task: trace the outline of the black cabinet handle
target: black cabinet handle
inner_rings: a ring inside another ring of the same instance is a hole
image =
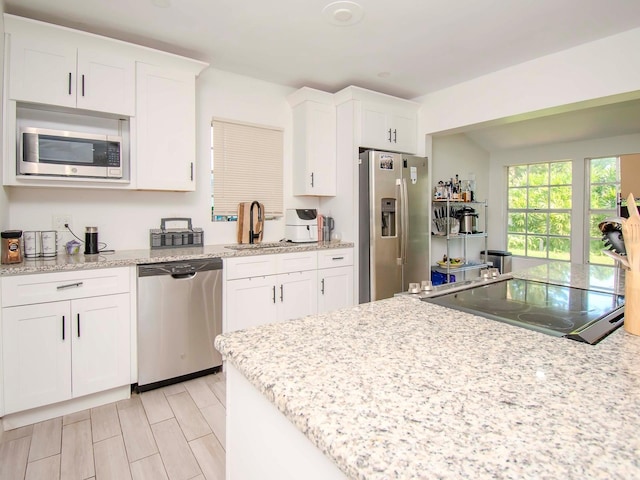
[[[283,302],[283,286],[281,283],[280,288],[280,301]]]
[[[275,285],[272,287],[273,291],[273,297],[272,297],[274,305],[276,302],[276,289]]]
[[[325,281],[324,277],[321,281],[321,294],[324,295],[325,293]]]
[[[71,95],[72,93],[72,74],[73,73],[69,72],[68,77],[68,94]]]
[[[312,172],[310,176],[311,178],[311,187],[314,187],[314,173]]]
[[[85,94],[85,77],[84,73],[81,77],[81,94],[84,98]]]
[[[342,256],[338,257],[332,257],[332,260],[342,260],[345,258]]]
[[[391,127],[388,131],[389,137],[388,136],[388,140],[391,144],[392,140],[392,132]]]
[[[81,335],[80,328],[80,314],[77,314],[77,335],[79,339]]]
[[[62,335],[62,339],[64,342],[65,338],[65,316],[62,316]]]
[[[194,179],[194,164],[192,161],[190,164],[190,178],[192,182]]]
[[[395,128],[393,131],[394,135],[394,139],[393,142],[396,143],[397,143],[397,131]]]

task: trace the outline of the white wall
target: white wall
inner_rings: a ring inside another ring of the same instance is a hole
[[[149,248],[149,229],[159,227],[161,217],[191,217],[194,226],[204,228],[206,244],[235,243],[236,222],[210,222],[210,123],[213,116],[240,120],[252,123],[284,127],[284,207],[298,207],[317,208],[317,200],[291,196],[291,111],[286,98],[294,89],[214,69],[208,67],[197,80],[197,183],[195,192],[141,192],[137,191],[7,187],[9,202],[9,221],[3,224],[7,227],[26,230],[43,230],[51,228],[53,214],[72,214],[74,232],[84,238],[84,226],[99,226],[99,239],[115,250]],[[276,241],[284,237],[283,221],[267,221],[264,241]]]
[[[587,229],[587,219],[582,215],[587,198],[585,164],[585,158],[611,156],[640,152],[640,134],[636,134],[574,142],[560,143],[531,148],[515,149],[491,152],[490,157],[489,194],[488,198],[490,207],[489,224],[489,248],[506,250],[506,187],[507,183],[505,166],[509,165],[542,162],[558,160],[572,160],[573,177],[572,246],[572,263],[582,263],[585,249],[589,248],[586,243]],[[513,270],[524,268],[540,262],[520,258],[513,258]]]
[[[640,43],[640,28],[639,28],[519,64],[415,99],[422,104],[419,116],[419,130],[428,139],[436,134],[458,133],[485,125],[505,123],[598,105],[602,105],[640,97],[640,57],[637,53],[637,47]],[[483,185],[478,178],[478,188],[489,191],[489,248],[504,249],[505,234],[504,191],[503,167],[495,167],[509,155],[512,161],[516,152],[501,152],[498,161],[492,153],[490,183]],[[589,154],[574,152],[580,158],[591,155],[628,153],[624,142],[601,140],[594,140]],[[549,146],[546,154],[532,155],[540,161],[561,157],[562,145]],[[447,168],[455,171],[465,167],[454,160]],[[438,154],[433,152],[433,170],[440,168]],[[514,269],[519,268],[518,261],[514,261]],[[437,180],[439,175],[433,174],[432,179]],[[580,249],[580,258],[573,260],[582,262]],[[631,147],[632,152],[639,151]]]
[[[6,230],[11,228],[9,220],[9,199],[5,187],[0,187],[0,230]],[[4,22],[3,17],[0,20],[0,64],[4,69]],[[0,117],[0,131],[4,130],[4,119]],[[0,11],[4,11],[4,0],[0,0]],[[0,104],[3,104],[3,92],[0,90]],[[1,135],[0,137],[0,151],[4,151]],[[0,186],[2,183],[2,169],[0,169]]]
[[[490,161],[489,154],[464,134],[455,134],[439,137],[432,137],[432,156],[433,160],[432,173],[432,184],[436,185],[439,180],[446,181],[458,174],[460,179],[475,179],[477,185],[476,197],[479,201],[487,199],[489,179],[489,167]],[[463,250],[462,241],[451,241],[449,254],[453,257],[465,257],[470,260],[478,260],[480,251],[484,248],[484,243],[478,239],[470,239],[467,243],[466,256]],[[441,259],[446,250],[446,242],[444,238],[432,237],[431,254],[432,264]]]
[[[640,44],[640,27],[626,32],[582,45],[498,71],[415,99],[423,105],[420,123],[424,132],[428,134],[511,117],[522,119],[592,105],[640,97],[640,56],[637,51]],[[580,105],[571,105],[579,102],[585,102]]]

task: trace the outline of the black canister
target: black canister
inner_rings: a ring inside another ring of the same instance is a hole
[[[98,227],[86,227],[85,238],[85,248],[84,255],[91,255],[99,253],[98,240]]]

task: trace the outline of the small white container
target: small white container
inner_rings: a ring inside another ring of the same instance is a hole
[[[57,231],[42,231],[42,257],[48,258],[57,256]]]

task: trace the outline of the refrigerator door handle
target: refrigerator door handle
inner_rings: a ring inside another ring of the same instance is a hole
[[[401,190],[402,188],[401,205],[401,253],[402,265],[407,263],[408,235],[408,210],[409,212],[408,203],[408,192],[406,179],[402,177],[402,183]]]
[[[403,180],[397,177],[396,182],[397,199],[398,199],[396,212],[398,229],[397,230],[397,237],[396,250],[397,254],[396,261],[396,265],[402,265],[404,256],[404,242],[403,234],[404,230],[403,226],[404,222],[404,193]]]

